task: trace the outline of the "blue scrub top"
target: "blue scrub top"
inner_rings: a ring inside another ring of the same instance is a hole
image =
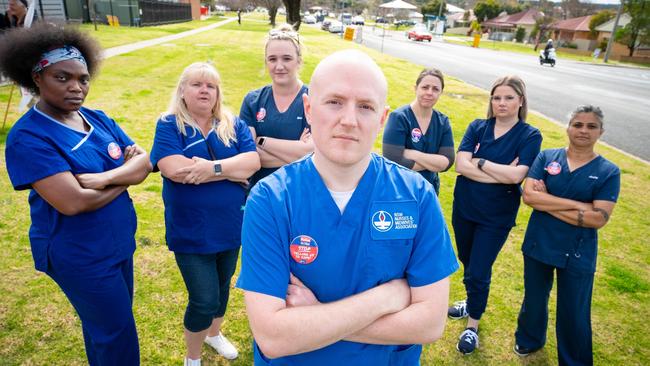
[[[308,86],[304,84],[289,107],[285,112],[279,112],[276,105],[273,97],[271,85],[267,85],[259,89],[249,92],[245,97],[242,103],[240,111],[240,118],[247,123],[248,126],[254,129],[258,137],[263,136],[287,140],[299,140],[304,129],[309,127],[307,120],[304,114],[304,108],[302,95],[308,93]],[[262,168],[251,177],[250,182],[251,187],[263,178],[277,170],[277,168]]]
[[[600,200],[616,202],[620,191],[620,172],[618,167],[600,155],[585,165],[573,171],[569,171],[565,148],[545,150],[538,155],[529,172],[528,177],[544,181],[548,192],[555,196],[583,202],[592,202],[596,200]],[[564,222],[545,212],[534,210],[529,221],[522,249],[524,254],[541,262],[560,268],[571,268],[580,271],[594,273],[596,268],[597,246],[598,234],[595,228],[578,227]]]
[[[540,150],[542,139],[540,131],[521,120],[512,127],[508,132],[496,139],[494,137],[494,128],[496,120],[492,118],[487,120],[479,119],[472,122],[468,127],[459,147],[459,151],[473,152],[473,158],[484,158],[495,163],[508,165],[518,157],[518,165],[531,166]],[[454,209],[461,217],[475,222],[498,227],[509,228],[514,226],[516,217],[520,203],[521,189],[518,184],[491,184],[478,182],[460,175],[457,178],[454,194]]]
[[[237,286],[243,289],[285,299],[290,273],[294,274],[309,288],[321,302],[333,302],[367,290],[394,279],[406,278],[411,287],[425,286],[446,278],[458,269],[446,224],[436,195],[431,186],[420,175],[373,154],[369,165],[342,214],[314,166],[311,155],[297,162],[287,165],[263,180],[251,190],[246,207],[242,239],[242,267]],[[421,349],[420,345],[389,346],[340,341],[316,351],[269,360],[255,347],[255,365],[417,365]]]
[[[409,105],[405,105],[393,111],[390,115],[383,134],[383,144],[388,144],[400,146],[430,154],[438,154],[441,147],[453,147],[453,136],[449,120],[447,116],[434,109],[427,131],[422,131],[414,113]],[[436,192],[438,192],[440,184],[438,173],[427,170],[423,170],[418,172],[435,187]]]
[[[79,112],[90,127],[88,132],[75,130],[33,107],[14,124],[8,135],[5,154],[8,173],[15,190],[31,189],[33,183],[53,175],[68,171],[73,174],[99,173],[117,168],[124,164],[123,152],[126,147],[134,143],[113,120],[100,111],[82,107]],[[98,271],[132,256],[135,249],[136,214],[131,200],[126,190],[102,208],[72,216],[63,215],[47,202],[32,188],[29,197],[32,224],[29,231],[29,236],[36,269],[44,272],[48,270],[48,255],[57,257],[57,261],[79,269],[87,267]],[[99,263],[106,264],[100,268]]]
[[[166,241],[170,250],[178,253],[199,254],[216,253],[236,248],[240,245],[241,229],[246,190],[242,185],[228,180],[212,182],[197,185],[177,183],[163,176],[163,190],[162,194],[165,210]],[[151,155],[151,161],[155,171],[159,170],[157,164],[162,158],[173,155],[181,155],[188,158],[199,157],[209,160],[214,160],[210,152],[219,160],[232,157],[240,153],[257,151],[249,129],[243,121],[235,117],[234,123],[237,141],[231,141],[230,147],[225,146],[213,129],[208,134],[205,139],[201,132],[186,124],[186,136],[178,131],[175,115],[167,115],[158,120]]]

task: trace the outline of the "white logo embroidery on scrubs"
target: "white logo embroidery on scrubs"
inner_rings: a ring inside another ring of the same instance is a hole
[[[385,232],[391,229],[393,225],[393,220],[391,215],[387,211],[380,210],[375,213],[372,218],[372,223],[375,228],[376,229],[381,232]]]

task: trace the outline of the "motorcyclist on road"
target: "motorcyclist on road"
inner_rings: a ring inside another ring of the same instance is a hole
[[[549,54],[550,50],[554,48],[553,41],[554,40],[550,39],[547,42],[547,43],[544,50],[544,55],[545,59],[547,59],[549,58]]]

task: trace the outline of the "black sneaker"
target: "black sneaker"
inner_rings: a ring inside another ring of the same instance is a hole
[[[475,349],[479,348],[479,339],[476,328],[468,327],[461,333],[460,337],[456,347],[458,351],[466,355],[471,354]]]
[[[467,306],[466,300],[461,300],[463,301],[458,301],[453,304],[453,306],[449,307],[448,310],[448,317],[456,320],[468,317]]]
[[[521,357],[525,357],[532,353],[533,353],[539,350],[539,348],[535,349],[531,349],[519,346],[519,345],[515,343],[513,350],[515,354],[516,354]]]

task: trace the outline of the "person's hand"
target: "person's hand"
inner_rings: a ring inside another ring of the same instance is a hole
[[[105,171],[101,173],[89,173],[79,174],[75,175],[75,177],[79,183],[83,188],[101,190],[105,188],[110,184],[110,180]]]
[[[533,190],[539,192],[547,193],[547,189],[543,180],[534,179],[532,180],[533,184]]]
[[[517,157],[508,165],[513,166],[517,167],[515,166],[517,166],[519,162],[519,158]]]
[[[175,175],[183,176],[184,174],[183,184],[193,184],[197,185],[205,182],[214,177],[214,161],[208,160],[196,156],[192,158],[193,164],[189,166],[178,169],[175,173]]]
[[[386,294],[385,299],[385,303],[389,308],[389,313],[397,312],[402,310],[409,306],[411,301],[411,293],[409,285],[405,279],[396,279],[381,285]]]
[[[305,143],[309,141],[311,138],[311,133],[309,129],[308,128],[304,128],[299,140]]]
[[[290,273],[290,284],[288,284],[286,301],[287,307],[293,307],[315,305],[320,303],[315,296],[311,290],[300,281],[297,277]]]
[[[142,148],[135,144],[128,146],[125,147],[124,152],[124,161],[125,163],[135,156],[145,153],[145,152]]]

